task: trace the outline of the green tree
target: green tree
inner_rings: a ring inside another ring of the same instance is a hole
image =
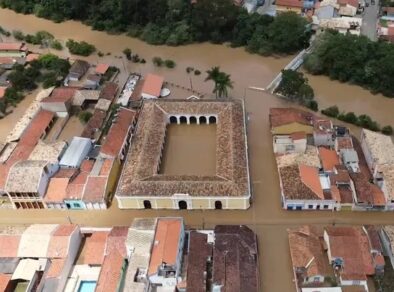
[[[123,53],[126,57],[128,60],[132,60],[131,59],[132,52],[130,48],[125,48],[123,51]]]
[[[275,91],[277,93],[279,93],[295,101],[303,102],[314,98],[314,92],[312,88],[308,84],[308,79],[304,77],[303,73],[298,72],[293,70],[282,70],[282,79]]]
[[[70,39],[66,42],[66,46],[72,54],[84,56],[88,56],[95,52],[96,50],[95,46],[92,45],[84,41],[78,42],[77,42],[71,39]]]
[[[81,123],[85,124],[89,121],[93,114],[91,112],[85,111],[81,111],[78,116],[79,119]]]
[[[381,130],[382,133],[386,135],[391,135],[393,134],[393,130],[392,126],[388,125],[386,126],[384,126]]]
[[[217,99],[218,98],[227,97],[228,95],[228,88],[233,88],[231,79],[229,74],[227,74],[224,72],[220,71],[220,67],[216,66],[211,68],[211,69],[206,71],[207,75],[205,81],[212,81],[214,82],[214,86],[213,93],[215,93]]]
[[[339,110],[337,106],[333,106],[329,107],[325,109],[321,110],[321,113],[327,116],[336,118],[339,114]]]

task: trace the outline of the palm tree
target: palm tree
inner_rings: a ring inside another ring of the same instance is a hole
[[[213,93],[215,93],[217,98],[223,97],[227,97],[228,95],[228,88],[232,88],[232,82],[230,78],[230,75],[225,73],[225,72],[220,71],[220,66],[216,66],[205,72],[209,75],[205,78],[205,81],[211,80],[213,81],[215,85],[214,86]]]
[[[222,71],[218,78],[216,87],[217,89],[218,97],[221,98],[225,97],[226,99],[228,96],[228,88],[233,88],[233,83],[230,77],[230,75],[223,72]]]

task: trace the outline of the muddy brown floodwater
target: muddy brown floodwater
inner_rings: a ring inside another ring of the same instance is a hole
[[[230,73],[235,86],[230,95],[237,97],[245,97],[246,108],[248,115],[248,135],[250,164],[253,192],[253,203],[251,208],[246,211],[196,211],[118,210],[115,201],[107,211],[92,211],[4,210],[0,210],[0,223],[5,224],[55,223],[71,222],[86,225],[96,226],[129,225],[134,217],[163,216],[182,216],[185,220],[186,224],[193,227],[208,228],[218,224],[248,224],[259,236],[260,250],[261,292],[290,292],[294,290],[286,229],[305,224],[394,224],[394,213],[358,212],[326,212],[322,211],[300,212],[289,212],[281,209],[279,183],[274,158],[272,154],[272,145],[268,122],[268,113],[270,107],[291,105],[264,92],[249,90],[248,86],[265,87],[287,62],[291,58],[265,58],[247,53],[242,49],[233,49],[218,45],[204,44],[196,44],[180,47],[150,46],[138,40],[120,35],[109,35],[105,33],[94,31],[78,22],[70,21],[58,24],[31,16],[14,14],[12,11],[0,9],[0,25],[9,30],[19,29],[27,33],[33,33],[40,30],[48,31],[63,41],[69,38],[86,41],[93,44],[104,53],[111,52],[111,56],[101,59],[95,56],[89,58],[90,62],[108,61],[124,69],[144,73],[151,71],[164,75],[166,80],[186,87],[190,87],[190,78],[185,72],[186,66],[191,66],[203,72],[213,66],[219,65],[225,72]],[[337,104],[347,110],[356,109],[368,114],[382,124],[394,124],[393,100],[376,97],[360,88],[332,82],[326,77],[309,77],[321,103],[327,105]],[[122,50],[127,47],[147,60],[147,65],[134,65],[113,57],[122,55]],[[177,68],[171,70],[153,67],[150,60],[154,56],[176,60]],[[200,76],[191,75],[193,88],[200,92],[211,93],[213,84],[204,82],[205,74]],[[12,125],[3,119],[0,123],[1,130]]]
[[[188,124],[169,124],[167,127],[167,131],[162,160],[159,172],[167,175],[215,175],[216,165],[216,125],[214,124],[206,125]]]

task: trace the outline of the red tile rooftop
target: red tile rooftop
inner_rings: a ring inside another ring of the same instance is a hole
[[[121,280],[122,274],[122,267],[124,263],[125,259],[119,252],[115,251],[105,257],[101,268],[96,289],[95,287],[95,292],[99,292],[116,291],[119,286]]]
[[[32,54],[28,54],[26,58],[26,62],[31,62],[35,60],[38,60],[40,56],[40,54],[30,53]]]
[[[86,237],[85,243],[83,247],[82,251],[80,255],[80,264],[97,265],[101,265],[103,262],[105,249],[106,247],[106,243],[109,232],[103,231],[92,232],[92,235]]]
[[[160,76],[153,74],[147,74],[143,82],[142,93],[149,94],[149,95],[159,97],[161,92],[161,89],[163,85],[164,79],[162,76]]]
[[[17,257],[19,245],[21,239],[21,235],[9,235],[3,234],[1,235],[0,236],[0,258],[8,258]]]
[[[302,8],[304,3],[300,0],[277,0],[276,5],[279,6],[293,7],[298,8]]]
[[[20,139],[17,145],[12,153],[5,163],[0,165],[0,190],[4,188],[8,173],[11,167],[17,162],[28,159],[35,146],[38,142],[45,131],[54,118],[54,113],[44,110],[40,110],[32,120],[29,126],[25,130],[22,134]]]
[[[0,51],[26,51],[27,49],[26,45],[23,43],[16,43],[4,42],[0,42]]]
[[[122,108],[118,112],[118,117],[114,120],[102,146],[100,152],[108,156],[116,158],[120,153],[127,137],[130,128],[135,118],[137,112],[123,108]]]
[[[302,132],[295,132],[291,134],[290,135],[293,141],[294,140],[298,140],[305,139],[307,138],[306,133],[301,131]]]
[[[118,90],[118,86],[116,83],[108,82],[110,83],[106,83],[106,84],[100,93],[100,99],[105,99],[111,101],[113,101],[115,97]]]
[[[51,258],[66,258],[68,254],[70,245],[70,237],[77,227],[76,225],[66,224],[62,225],[59,225],[55,231],[53,233],[49,243],[48,248],[47,256]]]
[[[64,269],[65,268],[66,260],[67,259],[63,258],[61,259],[51,259],[51,264],[47,273],[46,276],[47,280],[49,278],[58,278],[61,276]]]
[[[383,192],[378,186],[374,184],[369,182],[367,178],[361,173],[350,173],[350,176],[354,184],[355,189],[358,202],[360,203],[369,204],[375,206],[383,206],[387,203]]]
[[[62,202],[63,200],[67,195],[67,187],[69,183],[70,178],[64,178],[52,177],[49,181],[46,193],[44,199],[45,202]]]
[[[83,197],[83,201],[92,203],[96,203],[103,202],[105,198],[105,194],[108,178],[109,177],[93,176],[88,176],[86,184],[84,190]]]
[[[6,89],[8,88],[6,87],[0,86],[0,99],[4,97]]]
[[[15,63],[16,63],[16,62],[15,58],[9,57],[0,57],[0,64],[4,64],[11,65]]]
[[[341,273],[341,278],[344,280],[364,280],[368,276],[374,275],[375,269],[372,255],[370,249],[369,239],[367,235],[361,227],[326,227],[326,231],[329,237],[329,241],[331,256],[335,258],[342,258],[344,261],[344,267]]]
[[[178,246],[182,230],[182,219],[159,219],[157,224],[155,238],[154,243],[152,250],[148,272],[149,276],[156,274],[160,265],[163,263],[167,263],[169,265],[175,265],[179,247]]]
[[[337,146],[338,150],[343,149],[351,149],[353,148],[353,144],[352,139],[351,137],[337,137],[336,142],[337,142]]]
[[[112,168],[115,160],[111,159],[105,159],[102,166],[100,170],[99,176],[107,176],[109,175]]]
[[[324,196],[319,177],[318,169],[315,167],[313,167],[305,165],[299,165],[299,169],[300,177],[301,181],[315,194],[321,199],[324,199]]]
[[[13,274],[0,274],[0,291],[5,291],[7,292],[7,290],[10,280],[11,282],[12,275]]]
[[[293,108],[271,108],[270,111],[270,121],[271,127],[276,127],[284,125],[295,122],[306,125],[308,125],[312,126],[312,122],[314,118],[314,115],[308,112],[301,110]]]
[[[102,74],[102,75],[106,73],[110,66],[107,64],[105,64],[101,63],[97,65],[96,68],[95,72],[98,74]]]
[[[335,166],[340,164],[340,161],[338,156],[335,150],[328,149],[324,147],[319,147],[318,149],[320,158],[322,162],[322,164],[324,171],[333,171],[335,167]]]
[[[50,96],[43,99],[42,102],[66,102],[70,100],[74,97],[74,95],[78,89],[79,88],[69,87],[58,87],[60,88],[55,88],[52,92]]]

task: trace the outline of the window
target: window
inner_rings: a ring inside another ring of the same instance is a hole
[[[320,209],[320,205],[317,205],[316,208],[318,211]]]
[[[324,209],[328,209],[329,206],[328,205],[324,205]]]
[[[289,144],[291,145],[286,145],[285,148],[286,151],[294,151],[295,149],[295,145],[293,145]]]
[[[148,200],[144,200],[143,205],[144,203],[144,208],[147,209],[151,209],[152,207],[151,206],[151,202]]]
[[[222,202],[220,201],[215,201],[215,209],[222,209]]]
[[[73,203],[73,207],[76,208],[81,208],[81,204],[79,203]]]
[[[309,210],[310,209],[313,209],[313,205],[308,205]]]
[[[182,200],[183,201],[179,201],[178,204],[179,209],[187,209],[188,205],[187,207],[187,202]]]

